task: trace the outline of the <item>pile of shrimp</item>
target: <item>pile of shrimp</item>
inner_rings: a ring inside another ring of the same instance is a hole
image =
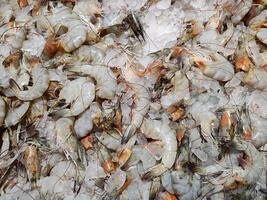
[[[62,199],[67,200],[91,199],[98,200],[169,200],[266,199],[267,193],[266,181],[267,120],[267,0],[224,0],[220,1],[198,0],[191,1],[155,0],[121,1],[105,0],[0,0],[0,165],[0,200]]]

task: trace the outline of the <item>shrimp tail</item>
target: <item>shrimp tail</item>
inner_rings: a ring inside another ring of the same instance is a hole
[[[10,86],[11,90],[15,92],[20,91],[21,91],[21,89],[14,79],[11,78],[9,81]]]
[[[132,125],[130,125],[126,128],[125,132],[122,137],[121,143],[123,144],[127,143],[130,138],[134,135],[136,131],[136,127]]]
[[[168,168],[162,164],[157,164],[159,165],[156,165],[151,168],[146,172],[142,175],[142,179],[145,180],[150,180],[154,178],[154,177],[158,177],[159,176],[168,170]]]

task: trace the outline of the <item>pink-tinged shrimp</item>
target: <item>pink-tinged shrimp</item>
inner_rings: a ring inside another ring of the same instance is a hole
[[[166,170],[170,169],[173,165],[174,164],[177,152],[177,142],[176,138],[175,131],[171,129],[168,123],[164,121],[144,119],[141,128],[142,133],[148,138],[150,138],[156,140],[161,140],[163,143],[163,152],[162,156],[161,163],[154,166],[146,172],[143,176],[144,179],[150,179],[153,177],[158,176],[165,172]]]
[[[42,96],[47,89],[49,85],[49,74],[47,69],[42,67],[41,64],[36,64],[33,68],[31,72],[33,82],[33,86],[28,86],[29,89],[27,90],[21,90],[13,79],[10,80],[10,86],[15,96],[19,99],[23,101],[31,101],[38,98]]]
[[[234,68],[232,64],[223,56],[219,54],[219,53],[204,49],[199,49],[199,50],[195,52],[191,58],[192,65],[193,64],[194,64],[199,68],[200,68],[205,75],[219,81],[228,81],[232,79],[234,75]]]

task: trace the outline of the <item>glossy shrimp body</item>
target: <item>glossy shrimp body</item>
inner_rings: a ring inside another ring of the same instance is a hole
[[[77,15],[70,10],[70,9],[59,3],[57,7],[55,7],[52,11],[52,15],[48,16],[45,19],[44,17],[39,19],[38,24],[40,29],[44,29],[46,30],[53,29],[49,31],[55,32],[53,31],[57,32],[61,27],[67,27],[68,31],[60,36],[60,43],[63,48],[66,52],[70,52],[79,47],[86,41],[87,33],[86,27],[81,21]]]
[[[240,0],[242,1],[238,1],[238,5],[236,7],[233,11],[233,15],[231,17],[231,21],[235,24],[239,23],[245,16],[249,11],[252,5],[252,0]]]
[[[151,138],[156,140],[160,140],[162,141],[164,146],[163,148],[163,152],[161,162],[160,164],[156,165],[143,175],[144,178],[147,179],[146,178],[150,179],[151,177],[158,176],[165,172],[166,170],[170,169],[173,165],[174,164],[177,152],[177,142],[175,134],[175,131],[171,129],[167,122],[156,120],[154,120],[144,119],[141,128],[142,133],[148,138]]]
[[[191,57],[191,62],[192,60],[194,64],[201,69],[204,74],[209,77],[219,81],[228,81],[232,79],[234,75],[234,69],[232,64],[223,56],[218,53],[209,51],[209,50],[204,49],[200,49],[195,55]]]
[[[85,161],[83,156],[84,150],[82,146],[81,146],[79,142],[74,135],[73,130],[73,120],[72,120],[68,118],[61,118],[56,121],[55,128],[56,140],[56,144],[65,154],[67,158],[72,160],[75,164],[77,166],[79,166],[79,164],[83,164],[84,160]]]
[[[57,116],[63,116],[65,117],[76,116],[80,114],[90,106],[90,105],[93,101],[95,97],[95,88],[94,84],[89,81],[85,78],[81,77],[66,84],[64,88],[60,91],[59,97],[59,101],[63,101],[66,105],[70,105],[70,108],[64,108],[59,110],[54,113]]]
[[[0,128],[2,126],[6,115],[6,104],[2,97],[0,95]]]
[[[31,75],[32,73],[33,85],[34,86],[29,86],[29,89],[27,90],[21,90],[17,85],[14,80],[10,80],[10,85],[13,92],[15,96],[19,99],[23,101],[31,101],[38,98],[42,96],[47,89],[49,85],[49,74],[47,69],[42,67],[40,64],[37,64],[32,70]]]
[[[116,78],[110,68],[102,66],[84,65],[83,65],[74,66],[69,68],[68,70],[73,72],[82,73],[90,76],[95,79],[97,83],[96,94],[98,96],[105,99],[113,99],[117,88],[117,82]]]

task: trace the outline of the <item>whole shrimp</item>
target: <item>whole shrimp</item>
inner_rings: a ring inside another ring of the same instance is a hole
[[[267,73],[264,69],[258,68],[253,68],[249,70],[244,77],[242,81],[243,83],[247,84],[253,88],[258,89],[263,91],[267,91]]]
[[[33,86],[28,86],[29,89],[27,90],[21,90],[13,79],[10,79],[10,86],[15,96],[19,99],[23,101],[31,101],[38,98],[42,96],[47,89],[49,85],[49,74],[47,69],[42,67],[43,66],[39,63],[35,65],[34,65],[32,70],[31,73],[33,81]]]
[[[125,142],[135,133],[136,129],[140,127],[142,123],[143,119],[149,108],[150,98],[150,94],[148,89],[145,85],[145,81],[134,73],[133,69],[129,67],[127,67],[124,74],[124,77],[126,81],[128,86],[132,89],[135,94],[135,100],[134,98],[135,108],[132,110],[131,115],[132,113],[131,123],[127,128],[124,133],[122,141],[123,143]]]
[[[60,36],[60,41],[59,39],[60,44],[62,47],[66,52],[70,52],[79,47],[86,41],[87,33],[87,27],[83,24],[78,15],[73,12],[67,7],[60,3],[58,3],[58,5],[52,9],[52,14],[45,17],[43,16],[39,17],[37,21],[37,25],[40,30],[50,30],[51,33],[59,31],[61,27],[67,27],[68,31]]]
[[[64,153],[67,158],[72,160],[76,166],[82,166],[86,160],[85,161],[84,154],[84,150],[82,146],[81,146],[79,142],[74,135],[73,130],[73,120],[68,118],[61,118],[56,121],[55,128],[56,140],[56,144]]]
[[[144,119],[141,128],[142,133],[148,138],[150,138],[156,140],[161,140],[163,143],[163,152],[162,156],[161,163],[154,166],[146,172],[143,176],[143,178],[147,179],[151,179],[152,177],[161,175],[161,174],[172,167],[175,161],[176,156],[177,152],[177,142],[175,134],[175,131],[170,128],[169,124],[165,121],[154,120]]]
[[[0,127],[1,127],[4,121],[6,114],[6,104],[3,98],[0,96]]]
[[[207,76],[219,81],[228,81],[232,79],[234,75],[234,69],[232,64],[223,56],[216,52],[214,52],[202,48],[195,52],[191,58],[191,62],[201,69],[203,73]]]
[[[64,88],[60,91],[59,98],[59,102],[64,102],[65,105],[70,105],[70,108],[66,108],[60,109],[52,113],[52,115],[59,116],[69,117],[72,116],[76,116],[80,114],[90,106],[90,105],[93,101],[95,97],[95,88],[94,84],[90,82],[87,78],[81,77],[77,79],[69,82],[63,87]]]
[[[82,73],[90,76],[95,79],[97,83],[96,94],[98,96],[105,99],[113,99],[117,88],[117,81],[115,76],[111,70],[110,68],[102,66],[84,65],[77,65],[79,66],[75,66],[68,68],[68,70],[73,72]]]

